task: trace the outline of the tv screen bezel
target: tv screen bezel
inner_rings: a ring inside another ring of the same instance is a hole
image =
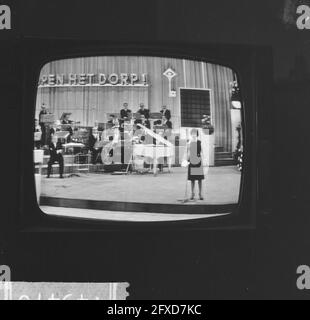
[[[256,89],[261,88],[270,83],[271,79],[266,79],[266,72],[262,74],[261,70],[271,65],[271,53],[268,47],[242,45],[223,45],[217,44],[197,45],[162,43],[149,44],[143,43],[115,43],[99,41],[91,41],[48,39],[23,39],[18,45],[20,56],[19,67],[21,68],[23,97],[22,101],[20,123],[21,150],[20,209],[18,220],[19,230],[72,231],[82,231],[131,230],[153,228],[161,231],[161,227],[175,230],[186,229],[200,229],[255,228],[257,215],[258,201],[258,177],[257,156],[259,140],[258,131],[258,96],[267,92],[264,88],[261,93]],[[33,157],[33,136],[32,132],[37,92],[37,84],[42,67],[50,61],[82,57],[81,56],[89,57],[94,56],[143,56],[166,57],[203,61],[229,67],[236,72],[240,84],[243,107],[243,121],[244,153],[245,165],[243,170],[238,207],[236,211],[226,216],[206,218],[192,220],[165,222],[135,222],[96,220],[54,216],[44,214],[37,203],[34,178]]]

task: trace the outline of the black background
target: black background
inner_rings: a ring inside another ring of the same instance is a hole
[[[203,90],[199,90],[181,89],[181,112],[182,126],[187,127],[201,127],[201,120],[204,115],[210,115],[210,91]],[[195,112],[190,113],[191,107]]]
[[[205,299],[298,298],[309,299],[310,293],[296,290],[296,269],[301,264],[310,264],[309,141],[309,73],[307,66],[310,55],[310,30],[297,30],[295,23],[296,15],[294,10],[284,16],[288,1],[276,0],[271,1],[237,0],[222,1],[192,0],[123,1],[117,0],[66,0],[31,0],[6,1],[13,9],[12,31],[0,31],[0,49],[1,149],[1,179],[0,264],[11,264],[14,280],[37,281],[79,281],[106,280],[107,273],[111,281],[130,281],[131,299]],[[273,155],[271,160],[273,196],[271,210],[259,213],[263,216],[255,230],[179,231],[172,234],[164,229],[152,232],[111,232],[73,235],[69,233],[38,233],[17,234],[10,222],[11,216],[19,210],[19,160],[22,156],[19,151],[19,104],[21,97],[17,94],[23,85],[13,62],[14,53],[4,40],[29,37],[85,39],[140,42],[145,41],[169,41],[185,43],[224,43],[270,45],[274,53],[274,88],[275,101],[271,105],[275,115],[273,122]]]

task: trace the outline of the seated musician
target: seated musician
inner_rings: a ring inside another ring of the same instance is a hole
[[[162,120],[158,120],[154,122],[154,126],[161,126],[171,130],[173,128],[172,124],[173,123],[169,120],[164,116],[163,115]]]
[[[150,117],[150,113],[148,109],[146,109],[144,103],[140,103],[139,110],[136,112],[139,114],[142,116],[143,116],[147,119],[151,118]]]
[[[171,112],[168,108],[167,110],[167,106],[164,105],[162,108],[163,109],[159,112],[163,114],[162,115],[166,117],[167,120],[170,120],[171,118]]]
[[[144,115],[141,115],[140,119],[136,119],[135,121],[135,125],[141,124],[142,125],[149,129],[151,129],[151,125],[150,121],[146,118],[145,117]],[[137,129],[141,129],[138,127],[137,125]]]
[[[159,126],[161,126],[162,122],[162,120],[156,120],[154,123],[154,127]]]
[[[100,135],[98,129],[94,127],[91,130],[88,142],[89,149],[91,153],[91,161],[94,165],[98,162],[99,158],[99,154],[101,154],[103,146],[100,144],[101,138],[100,140]]]
[[[73,123],[70,119],[70,114],[65,114],[62,120],[62,124],[64,125],[68,124],[72,124]]]
[[[150,121],[146,118],[144,117],[146,116],[141,116],[142,124],[144,126],[148,129],[151,129],[151,125]]]
[[[63,178],[64,164],[64,159],[62,154],[63,152],[63,148],[62,144],[57,138],[54,134],[53,136],[52,134],[51,139],[52,140],[49,145],[50,157],[48,164],[48,171],[47,178],[50,178],[51,171],[52,169],[52,165],[57,162],[58,162],[59,166],[59,171],[61,180]]]
[[[170,129],[171,131],[172,127],[173,129],[172,122],[164,116],[163,117],[162,122],[162,126],[166,127],[164,128],[166,129]]]
[[[34,135],[35,149],[40,149],[42,145],[42,130],[40,124],[39,126],[39,122],[38,119],[35,119]]]

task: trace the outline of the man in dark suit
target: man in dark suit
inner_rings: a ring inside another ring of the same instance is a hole
[[[132,112],[129,108],[128,110],[128,103],[124,103],[123,106],[123,108],[120,113],[121,117],[122,122],[123,121],[127,121],[130,120]]]
[[[146,117],[145,118],[145,119],[149,119],[150,115],[149,110],[145,108],[145,107],[144,103],[140,103],[139,110],[136,112],[138,113],[142,116]]]
[[[171,117],[171,112],[168,108],[167,110],[167,106],[163,106],[161,111],[159,112],[161,112],[163,116],[165,116],[168,121],[170,121]]]
[[[52,165],[56,162],[58,162],[59,166],[59,171],[61,180],[63,177],[64,165],[64,161],[62,153],[63,152],[63,148],[62,143],[56,139],[58,138],[54,135],[51,136],[51,141],[49,145],[50,157],[48,164],[48,171],[47,178],[50,178],[51,171],[52,169]]]
[[[132,116],[132,112],[128,107],[128,103],[124,103],[123,106],[123,108],[120,113],[121,117],[120,122],[119,120],[120,130],[122,137],[122,141],[124,138],[124,126],[125,122],[127,122],[131,120]]]

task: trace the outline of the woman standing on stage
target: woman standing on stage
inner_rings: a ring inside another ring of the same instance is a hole
[[[202,193],[202,182],[205,178],[202,157],[202,147],[201,140],[198,139],[198,135],[199,133],[197,129],[192,129],[190,135],[191,133],[191,140],[189,143],[187,151],[189,164],[188,169],[188,180],[191,181],[191,187],[192,193],[191,200],[195,200],[195,182],[198,181],[199,193],[199,199],[204,200]]]

